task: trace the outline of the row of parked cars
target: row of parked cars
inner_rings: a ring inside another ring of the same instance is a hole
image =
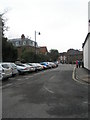
[[[18,74],[18,75],[21,74],[35,72],[48,69],[53,68],[59,67],[58,66],[58,62],[48,62],[34,63],[24,63],[24,64],[19,62],[19,63],[4,62],[2,63],[0,63],[0,80],[7,79],[10,77],[14,76]]]

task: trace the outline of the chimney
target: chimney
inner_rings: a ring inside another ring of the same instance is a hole
[[[21,36],[21,39],[25,39],[25,35],[23,33]]]

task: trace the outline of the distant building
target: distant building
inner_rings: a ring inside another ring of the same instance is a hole
[[[35,43],[36,42],[27,38],[26,39],[23,33],[21,36],[21,38],[9,39],[8,42],[10,42],[16,47],[26,46],[30,46],[34,47],[36,43],[36,47],[38,47],[37,42]]]
[[[61,54],[60,52],[60,58],[59,56],[60,63],[66,63],[67,61],[67,53],[66,52],[62,52]]]
[[[43,46],[39,48],[39,53],[42,54],[47,55],[48,51],[46,46]]]
[[[33,52],[31,51],[35,52],[35,44],[36,44],[36,49],[38,54],[39,52],[38,48],[39,49],[37,42],[35,43],[35,41],[31,40],[27,38],[26,39],[23,33],[21,36],[21,38],[9,39],[8,42],[11,42],[13,45],[14,46],[17,48],[18,52],[18,57],[20,58],[21,55],[24,50],[30,51]]]
[[[77,61],[75,60],[79,60],[82,61],[83,57],[83,52],[78,50],[70,49],[67,51],[67,63],[73,64]]]
[[[8,42],[11,42],[13,45],[14,46],[17,48],[18,52],[18,58],[20,58],[22,53],[22,52],[27,51],[35,52],[35,43],[36,45],[36,54],[42,54],[47,55],[48,51],[46,46],[40,47],[38,46],[37,42],[34,41],[27,38],[26,39],[23,33],[21,36],[21,38],[9,39]]]
[[[60,63],[65,63],[72,64],[76,63],[76,60],[78,60],[82,61],[83,57],[83,52],[78,50],[70,49],[68,50],[66,51],[68,52],[64,52],[60,53],[59,59],[60,61]]]

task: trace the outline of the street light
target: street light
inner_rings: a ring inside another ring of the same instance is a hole
[[[36,33],[38,33],[38,35],[42,34],[39,32],[36,32],[35,30],[35,55],[36,53]]]

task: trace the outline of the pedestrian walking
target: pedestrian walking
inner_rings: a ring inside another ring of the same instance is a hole
[[[79,69],[81,65],[81,62],[79,60],[78,63]]]
[[[78,60],[76,60],[76,68],[78,68]]]

